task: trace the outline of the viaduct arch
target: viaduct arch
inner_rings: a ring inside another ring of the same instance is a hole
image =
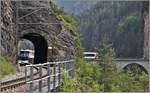
[[[116,60],[115,63],[116,61],[116,66],[122,69],[124,69],[124,68],[134,64],[137,64],[145,69],[147,73],[148,72],[149,74],[149,61],[146,61],[142,59],[131,59],[129,60]]]
[[[136,70],[139,71],[141,72],[142,71],[146,73],[147,74],[148,74],[148,70],[147,69],[146,70],[144,66],[136,63],[132,63],[127,65],[122,69],[126,70],[131,69],[131,70],[135,70],[133,66],[137,66],[139,69],[140,70]]]

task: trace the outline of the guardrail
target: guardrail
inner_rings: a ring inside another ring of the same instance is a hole
[[[40,92],[42,92],[42,86],[43,88],[42,84],[43,85],[42,81],[47,80],[47,85],[46,85],[49,93],[51,90],[55,90],[55,88],[59,86],[60,82],[61,74],[64,72],[68,73],[69,75],[73,77],[74,75],[74,60],[69,60],[67,61],[52,62],[48,62],[43,64],[36,64],[26,65],[25,70],[25,74],[26,80],[25,78],[26,84],[29,84],[29,90],[30,92],[33,91],[33,85],[34,83],[38,83],[39,91]],[[34,77],[33,72],[33,67],[38,67],[39,69],[39,75],[38,77]],[[43,66],[44,67],[48,70],[42,71],[42,70]],[[28,72],[27,74],[27,69],[28,70],[31,70],[29,71]],[[30,76],[28,79],[27,76]]]

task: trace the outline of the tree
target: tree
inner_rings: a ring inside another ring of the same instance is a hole
[[[115,57],[115,53],[113,47],[112,49],[112,44],[110,43],[108,37],[107,39],[106,35],[100,44],[99,49],[98,47],[98,51],[100,55],[100,59],[99,63],[100,69],[101,67],[103,71],[102,75],[103,73],[102,77],[103,75],[102,80],[103,85],[104,83],[104,92],[111,92],[113,87],[114,87],[113,84],[113,83],[117,82],[112,79],[115,77],[112,77],[116,75],[115,74],[117,71],[116,67],[113,61]]]

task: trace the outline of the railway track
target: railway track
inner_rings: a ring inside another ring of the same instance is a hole
[[[0,83],[0,92],[3,92],[15,89],[16,88],[25,84],[26,84],[25,78],[26,80],[25,76],[23,77],[22,77],[15,79],[3,82]],[[37,71],[33,74],[34,76],[38,75],[39,71],[39,69],[35,67],[34,67]],[[41,76],[43,77],[47,76],[45,75]],[[42,67],[45,69],[48,69],[44,67]],[[28,79],[30,76],[27,76]],[[37,79],[39,78],[34,78]]]

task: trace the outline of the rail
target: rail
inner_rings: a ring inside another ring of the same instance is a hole
[[[25,78],[29,78],[31,76],[25,76],[27,77],[24,76],[22,77],[11,80],[5,81],[0,83],[0,92],[2,92],[14,89],[20,86],[25,84]],[[38,68],[34,67],[35,70],[36,68],[36,72],[34,73],[33,74],[33,75],[37,75],[39,72]]]
[[[47,86],[47,91],[49,92],[56,89],[59,86],[60,82],[61,75],[63,72],[67,73],[71,76],[73,77],[74,75],[74,60],[70,60],[66,61],[52,62],[49,62],[41,64],[36,64],[26,65],[25,70],[26,68],[25,72],[26,80],[25,80],[27,85],[28,83],[29,85],[29,90],[27,91],[31,92],[37,89],[36,87],[38,87],[40,93],[41,91],[42,93],[42,88],[44,85]],[[33,71],[33,67],[38,67],[40,71],[39,76],[38,78],[34,79]],[[41,68],[43,67],[46,67],[47,69],[48,70],[44,73],[48,73],[44,76],[43,77],[43,72]],[[27,74],[27,69],[30,69],[30,72],[28,73]],[[28,79],[27,76],[30,76]]]

